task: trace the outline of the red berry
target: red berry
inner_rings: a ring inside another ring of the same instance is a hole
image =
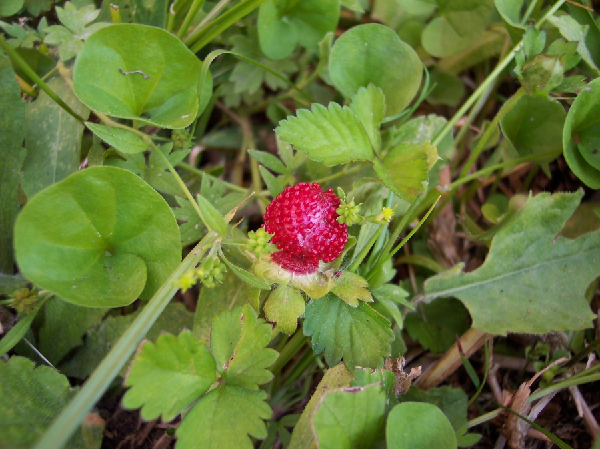
[[[330,188],[327,192],[321,191],[321,186],[317,183],[302,183],[285,188],[267,207],[264,216],[264,227],[267,232],[274,235],[271,241],[280,251],[272,254],[272,260],[279,265],[287,270],[297,274],[305,274],[317,271],[319,260],[330,262],[336,259],[341,253],[347,241],[347,232],[346,225],[337,223],[338,214],[336,210],[339,206],[340,201]]]

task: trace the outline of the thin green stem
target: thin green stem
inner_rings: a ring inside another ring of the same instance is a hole
[[[562,389],[587,383],[595,382],[600,380],[600,374],[592,374],[592,375],[567,379],[535,392],[530,395],[527,402],[533,401],[556,391],[562,390]]]
[[[45,93],[68,113],[78,121],[83,123],[85,120],[69,106],[46,84],[8,43],[5,39],[4,36],[0,34],[0,48],[2,48],[14,63],[22,69],[30,79],[34,81]]]
[[[526,24],[537,5],[538,1],[539,0],[532,0],[521,21],[521,24],[524,25]]]
[[[221,12],[228,4],[232,0],[221,0],[212,8],[206,16],[194,29],[190,34],[184,41],[185,44],[189,46],[211,23]]]
[[[197,265],[207,251],[219,238],[215,232],[209,232],[188,255],[162,285],[96,369],[81,389],[63,410],[59,414],[34,447],[34,449],[61,449],[88,413],[110,385],[156,320],[167,305],[177,290],[174,283],[180,276]]]
[[[489,87],[511,62],[514,58],[516,52],[522,44],[521,40],[495,68],[481,85],[473,92],[469,98],[446,124],[433,140],[431,145],[438,147],[445,136],[453,129],[455,125],[479,99]],[[566,0],[558,0],[554,6],[548,10],[546,14],[535,25],[537,29],[564,4]]]
[[[297,352],[310,340],[305,336],[300,329],[289,339],[281,351],[278,358],[272,366],[271,365],[270,371],[273,373],[278,373]]]
[[[522,86],[500,109],[479,140],[475,148],[472,152],[469,158],[464,165],[460,173],[460,177],[466,176],[470,169],[477,159],[485,147],[485,146],[497,128],[501,120],[525,94],[525,90]]]
[[[348,267],[348,271],[355,272],[379,237],[381,233],[386,226],[387,225],[381,225],[379,228],[371,238],[367,244],[363,247],[361,251],[353,261],[351,265]]]
[[[185,18],[177,34],[177,38],[183,39],[183,37],[186,33],[192,21],[203,4],[204,4],[205,0],[193,0],[193,2],[189,9]]]
[[[189,164],[182,162],[176,165],[185,170],[195,174],[199,176],[207,176],[214,180],[218,180],[227,186],[230,190],[245,194],[249,194],[249,189],[244,188],[232,183],[222,180],[206,171],[207,170],[202,170],[192,166]]]

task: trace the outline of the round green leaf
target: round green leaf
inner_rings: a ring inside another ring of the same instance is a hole
[[[567,115],[563,131],[563,143],[565,159],[571,169],[585,184],[594,189],[600,189],[600,78],[588,83],[589,90],[583,90],[574,101]]]
[[[500,122],[503,133],[510,140],[520,156],[526,156],[544,152],[555,151],[556,155],[546,158],[547,163],[559,155],[562,149],[561,137],[566,115],[563,106],[555,100],[539,96],[524,95],[517,102],[506,114]]]
[[[0,4],[0,17],[8,17],[13,15],[19,12],[23,8],[24,4],[24,0],[3,0]]]
[[[298,43],[307,48],[316,48],[319,42],[323,39],[327,32],[335,30],[339,18],[340,0],[291,0],[280,2],[269,0],[261,4],[258,17],[258,32],[260,47],[264,54],[272,59],[281,59],[290,55]]]
[[[422,64],[416,52],[399,38],[393,30],[383,25],[377,24],[365,24],[352,28],[342,35],[335,43],[332,49],[329,64],[330,76],[336,88],[347,97],[352,97],[361,86],[368,86],[370,82],[382,89],[385,96],[386,116],[393,116],[405,109],[414,97],[420,86],[422,74]]]
[[[457,444],[455,434],[451,424],[443,413],[437,406],[428,403],[406,402],[400,404],[393,408],[388,417],[386,428],[386,437],[387,447],[391,449],[457,449]]]
[[[181,260],[180,238],[176,221],[168,205],[161,196],[137,176],[128,171],[113,167],[93,167],[76,173],[42,191],[28,202],[17,219],[15,230],[15,247],[18,264],[24,276],[44,289],[50,290],[71,303],[92,307],[116,307],[130,304],[138,297],[149,299]]]
[[[178,38],[161,29],[137,24],[116,24],[101,29],[90,36],[87,40],[75,63],[73,77],[73,86],[76,94],[82,102],[92,109],[116,117],[139,120],[143,122],[165,128],[185,128],[195,119],[198,109],[198,88],[200,76],[201,63]]]

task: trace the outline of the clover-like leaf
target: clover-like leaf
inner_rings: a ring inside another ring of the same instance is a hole
[[[324,396],[313,416],[313,424],[315,436],[318,442],[318,447],[322,449],[337,449],[372,448],[382,437],[386,404],[386,395],[379,384],[365,387],[352,387],[332,391]]]
[[[357,93],[360,87],[366,87],[371,83],[382,90],[385,97],[385,115],[389,117],[397,114],[406,108],[416,94],[421,84],[422,72],[422,64],[418,56],[411,46],[401,40],[394,30],[383,25],[374,23],[355,26],[346,31],[335,43],[331,51],[329,63],[329,73],[336,88],[344,95],[350,98]]]
[[[369,138],[360,121],[350,108],[331,102],[327,108],[317,103],[312,105],[311,110],[297,110],[297,117],[289,117],[285,120],[281,121],[275,131],[283,140],[293,145],[297,150],[306,152],[311,159],[322,162],[326,165],[331,166],[358,160],[372,160],[373,152]]]
[[[375,368],[380,367],[383,363],[383,358],[391,353],[390,342],[394,337],[389,321],[378,313],[365,302],[360,301],[357,307],[352,307],[333,294],[329,294],[321,298],[312,301],[306,306],[304,326],[304,334],[312,337],[312,347],[316,354],[324,352],[326,362],[331,366],[339,362],[343,357],[345,365],[351,370],[356,366]]]
[[[260,46],[262,50],[269,58],[276,59],[284,58],[290,55],[298,44],[310,49],[315,49],[327,32],[334,31],[338,21],[340,10],[340,0],[292,0],[280,1],[268,0],[259,7],[258,22],[258,31]]]
[[[437,297],[453,296],[461,300],[469,310],[473,319],[472,327],[491,333],[504,335],[508,332],[531,333],[546,333],[551,331],[574,330],[590,327],[594,316],[584,295],[586,289],[590,282],[600,274],[600,266],[597,262],[600,251],[600,231],[591,232],[573,240],[556,236],[577,206],[584,192],[580,191],[576,193],[539,194],[531,199],[517,212],[512,220],[495,235],[488,255],[483,265],[473,272],[465,273],[453,271],[430,278],[425,284],[425,300],[429,301]]]
[[[562,130],[566,117],[566,113],[562,105],[557,101],[540,96],[523,95],[506,114],[500,122],[504,134],[510,141],[521,156],[525,156],[554,150],[557,155],[547,157],[547,162],[559,155],[562,150]]]
[[[457,444],[454,430],[446,417],[439,408],[432,404],[417,402],[405,402],[394,407],[390,413],[386,425],[386,439],[387,447],[391,449],[428,449],[432,448],[443,449],[457,449]]]
[[[222,375],[227,384],[253,389],[257,389],[258,385],[268,382],[274,376],[267,368],[271,366],[279,355],[275,350],[267,348],[270,342],[272,330],[270,325],[257,318],[257,314],[251,306],[246,305],[231,311],[227,310],[214,318],[211,339],[212,351],[217,364],[217,369]]]
[[[101,29],[90,36],[85,43],[75,62],[73,77],[73,86],[75,93],[84,104],[97,111],[116,117],[135,120],[165,128],[185,128],[195,119],[199,104],[198,88],[201,68],[201,62],[180,40],[163,29],[137,24],[116,24]]]
[[[293,334],[297,327],[297,319],[305,312],[305,302],[299,290],[293,287],[281,284],[269,296],[264,306],[264,310],[266,317],[269,321],[277,323],[277,327],[283,332],[289,335]]]
[[[128,171],[112,167],[92,167],[74,174],[42,191],[27,203],[17,220],[15,228],[15,247],[17,261],[23,275],[39,286],[55,293],[65,300],[76,304],[95,307],[117,307],[132,303],[136,298],[149,299],[181,260],[181,248],[176,220],[164,199],[137,176]]]
[[[422,44],[426,51],[435,57],[443,57],[453,55],[468,47],[483,33],[494,10],[494,0],[436,0],[439,7],[439,16],[434,18],[422,32]]]
[[[86,126],[97,136],[114,148],[123,153],[137,153],[142,152],[148,149],[148,144],[139,136],[132,131],[125,129],[87,122],[86,121]]]
[[[19,448],[32,447],[55,418],[58,413],[64,408],[77,391],[70,387],[68,379],[53,368],[46,366],[35,367],[33,362],[23,357],[13,356],[6,362],[0,360],[0,426],[0,448]],[[87,447],[99,447],[100,443],[88,441],[90,433],[77,432],[64,447],[71,449]],[[85,421],[82,426],[87,426],[89,431],[91,426],[103,428],[103,422],[96,414],[92,424]]]
[[[583,90],[574,101],[567,115],[563,131],[564,156],[570,168],[586,185],[594,189],[600,189],[600,78],[588,83],[589,90]]]
[[[343,271],[339,278],[334,278],[335,286],[332,290],[333,293],[352,307],[357,307],[359,303],[359,300],[369,302],[374,301],[368,289],[368,283],[365,279],[358,275],[349,271]]]
[[[262,390],[254,390],[228,385],[222,385],[212,391],[198,401],[189,412],[177,430],[177,436],[176,449],[250,449],[254,447],[248,435],[257,438],[264,438],[267,434],[266,427],[263,420],[271,418],[272,410],[265,401],[267,394]]]
[[[428,142],[418,145],[406,142],[395,147],[386,155],[382,161],[375,160],[374,164],[374,168],[378,176],[387,187],[407,201],[412,202],[420,195],[425,192],[428,184],[429,175],[429,171],[438,159],[437,149]]]
[[[141,407],[141,415],[143,419],[148,420],[157,419],[160,415],[165,423],[170,421],[206,391],[216,379],[216,367],[215,362],[204,341],[197,341],[191,331],[183,331],[177,337],[170,334],[164,334],[159,337],[155,345],[151,342],[146,342],[134,360],[125,383],[125,387],[131,387],[123,398],[123,405],[127,408],[133,409]],[[169,384],[169,388],[163,387]]]

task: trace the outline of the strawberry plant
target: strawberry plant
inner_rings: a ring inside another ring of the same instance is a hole
[[[186,449],[217,448],[373,448],[541,447],[549,441],[561,447],[598,447],[594,383],[598,381],[598,292],[600,241],[600,139],[600,21],[589,0],[218,0],[72,0],[3,0],[0,9],[0,449],[148,447]],[[548,405],[568,410],[557,418]]]

